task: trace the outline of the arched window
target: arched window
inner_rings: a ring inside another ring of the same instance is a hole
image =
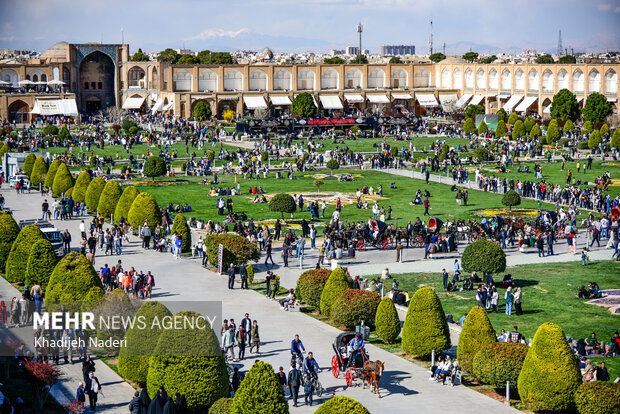
[[[557,78],[558,76],[558,83],[557,87],[558,91],[562,89],[568,89],[569,87],[569,77],[568,73],[565,69],[561,69],[558,73]]]
[[[19,76],[16,71],[15,71],[11,69],[6,69],[0,72],[0,80],[11,83],[13,87],[18,87],[19,85],[18,84],[20,80]]]
[[[398,89],[407,87],[408,83],[408,75],[405,70],[401,68],[397,68],[392,71],[391,76],[391,87]]]
[[[42,75],[41,73],[40,80],[42,82],[46,82],[48,81],[47,76],[44,72]]]
[[[480,68],[477,72],[476,75],[476,85],[477,89],[486,89],[486,74],[484,70]]]
[[[528,89],[531,91],[538,91],[539,89],[539,76],[538,72],[534,69],[531,69],[528,74]]]
[[[66,87],[70,87],[71,79],[71,75],[70,71],[67,67],[63,67],[62,74],[62,81],[64,82]]]
[[[254,91],[263,90],[267,90],[267,76],[265,72],[261,70],[255,70],[250,73],[249,80],[249,89]]]
[[[32,83],[33,82],[37,83],[39,80],[38,74],[34,73],[36,74],[29,75],[31,76]]]
[[[224,90],[226,91],[243,90],[243,76],[240,71],[233,69],[229,69],[231,70],[226,71],[224,75]]]
[[[201,91],[208,91],[210,92],[217,91],[217,87],[218,79],[217,74],[213,71],[208,69],[204,69],[199,74],[199,82],[198,89]]]
[[[191,73],[185,70],[180,70],[173,73],[173,79],[174,91],[191,91],[192,87],[192,77]]]
[[[431,82],[431,71],[425,68],[420,68],[415,70],[414,75],[414,87],[429,87]]]
[[[512,88],[512,75],[510,71],[511,70],[506,69],[502,71],[501,80],[501,89],[504,91],[510,91]]]
[[[462,72],[460,68],[455,68],[453,72],[453,87],[457,89],[462,89],[463,85],[463,81]]]
[[[444,68],[441,73],[441,86],[444,88],[450,88],[451,86],[450,71],[448,68]]]
[[[576,69],[573,74],[573,92],[576,93],[583,93],[584,91],[584,74],[580,69]]]
[[[362,73],[359,69],[355,68],[351,68],[345,72],[344,78],[345,82],[345,89],[352,89],[361,88],[362,82]]]
[[[499,79],[497,70],[493,68],[489,71],[488,80],[488,88],[491,90],[497,90],[499,85]]]
[[[474,85],[474,76],[473,71],[469,68],[468,67],[465,71],[464,75],[465,83],[465,89],[473,89]]]
[[[274,74],[274,90],[292,90],[291,81],[292,77],[290,71],[283,69],[277,69]]]
[[[605,93],[608,94],[616,94],[618,91],[618,78],[617,73],[612,69],[610,69],[606,72],[605,77]]]
[[[597,69],[592,69],[589,74],[589,93],[600,92],[601,82],[601,76]]]
[[[378,68],[374,68],[368,72],[368,88],[385,88],[385,73],[382,69]]]
[[[43,80],[42,78],[44,74],[42,70],[38,69],[34,69],[34,70],[29,71],[26,77],[26,79],[28,79],[35,83]]]
[[[315,74],[312,70],[304,68],[298,72],[297,79],[297,90],[315,90]]]
[[[145,71],[141,67],[135,66],[128,70],[128,85],[131,87],[140,87],[145,88],[144,82],[145,76]]]
[[[325,90],[326,89],[338,89],[339,85],[339,76],[337,71],[333,69],[327,67],[321,74],[321,89]]]
[[[152,81],[152,85],[150,86],[154,89],[158,89],[159,87],[159,77],[158,72],[156,67],[153,67],[152,73],[151,75]]]
[[[523,71],[524,70],[518,69],[515,74],[515,90],[518,91],[524,91],[525,89],[525,75]]]
[[[551,70],[550,69],[546,69],[543,73],[542,82],[542,87],[544,92],[553,92],[554,76]]]

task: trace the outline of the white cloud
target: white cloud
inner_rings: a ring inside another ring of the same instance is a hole
[[[611,10],[612,6],[610,3],[601,3],[603,4],[598,4],[597,8],[601,11],[607,11]]]
[[[236,31],[227,30],[223,29],[216,28],[214,29],[207,29],[195,36],[191,37],[185,40],[203,40],[215,38],[220,38],[224,37],[231,38],[236,38],[241,34],[249,31],[249,28],[242,28]]]
[[[0,37],[0,41],[11,41],[15,40],[15,36],[8,36],[4,37]]]

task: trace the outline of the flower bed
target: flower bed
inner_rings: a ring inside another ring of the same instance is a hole
[[[486,209],[484,210],[479,210],[473,213],[475,215],[480,217],[503,216],[511,217],[530,216],[538,216],[538,210],[532,209],[514,209],[510,210],[506,209]]]

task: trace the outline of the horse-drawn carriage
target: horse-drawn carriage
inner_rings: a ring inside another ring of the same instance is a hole
[[[337,336],[332,346],[335,354],[332,358],[331,371],[335,378],[338,378],[341,372],[344,372],[344,376],[347,387],[351,386],[355,379],[360,378],[364,387],[368,384],[374,392],[376,392],[380,398],[378,383],[383,372],[384,366],[381,361],[370,361],[369,356],[363,347],[359,352],[350,356],[348,350],[348,345],[356,336],[356,332],[343,332]]]
[[[364,251],[368,245],[384,250],[388,250],[394,248],[394,239],[391,234],[386,223],[375,219],[369,219],[367,227],[363,230],[358,230],[355,234],[353,240],[356,250]]]

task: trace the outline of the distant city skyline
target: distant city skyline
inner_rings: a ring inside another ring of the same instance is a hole
[[[41,52],[58,42],[81,43],[92,42],[121,43],[121,29],[132,53],[141,48],[146,52],[156,52],[166,48],[221,51],[252,50],[259,51],[268,46],[275,52],[322,52],[358,45],[356,26],[360,20],[364,25],[363,48],[378,54],[383,44],[414,44],[417,54],[427,54],[429,49],[430,23],[433,19],[434,51],[441,51],[445,41],[447,54],[460,54],[471,49],[480,53],[517,52],[526,49],[534,49],[540,52],[556,52],[558,31],[562,30],[563,46],[580,52],[620,51],[620,0],[594,0],[588,3],[581,0],[520,0],[504,3],[488,0],[472,0],[465,2],[450,0],[423,1],[419,0],[302,0],[295,2],[285,0],[241,1],[226,3],[209,0],[152,0],[148,2],[117,0],[102,2],[67,0],[31,0],[9,4],[7,0],[0,0],[2,4],[0,16],[0,48],[35,50]]]

